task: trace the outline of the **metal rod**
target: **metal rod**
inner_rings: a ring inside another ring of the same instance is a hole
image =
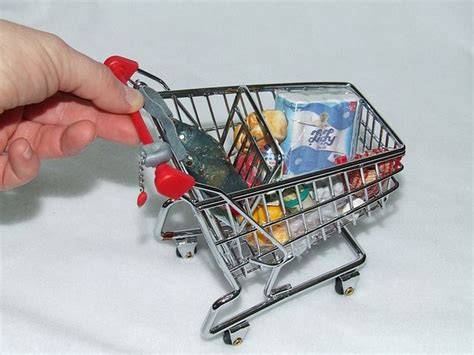
[[[244,311],[218,324],[214,324],[217,314],[221,307],[234,301],[240,295],[240,288],[235,290],[220,298],[213,304],[203,325],[201,333],[204,337],[208,338],[225,330],[243,321],[251,319],[259,313],[274,306],[279,302],[288,300],[297,295],[325,282],[329,281],[339,276],[361,267],[366,262],[366,255],[360,246],[350,233],[346,228],[342,228],[342,235],[350,249],[356,254],[356,259],[348,263],[333,269],[320,275],[314,277],[291,288],[284,292],[278,294],[273,297],[269,297],[264,301],[251,307]]]

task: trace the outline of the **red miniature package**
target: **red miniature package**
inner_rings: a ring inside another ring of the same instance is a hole
[[[348,178],[351,192],[358,189],[374,181],[378,180],[376,165],[372,165],[363,169],[364,176],[363,179],[359,169],[348,172]],[[400,162],[401,158],[398,158],[378,163],[378,168],[379,178],[382,179],[390,175],[400,168]],[[379,148],[375,149],[369,150],[361,154],[357,154],[351,159],[354,161],[379,154],[380,154],[389,150],[386,148]],[[379,188],[379,184],[374,184],[367,189],[368,199],[380,193]],[[349,159],[345,156],[341,156],[335,159],[336,164],[340,165],[346,163]],[[355,195],[359,197],[364,197],[364,190],[361,190]],[[383,187],[387,185],[388,179],[382,182]]]

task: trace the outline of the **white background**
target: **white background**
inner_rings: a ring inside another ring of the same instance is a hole
[[[98,141],[77,158],[43,163],[40,177],[25,187],[0,195],[2,352],[24,352],[326,352],[471,352],[472,346],[472,4],[468,2],[326,2],[228,1],[160,2],[25,2],[0,0],[0,17],[58,34],[77,49],[100,61],[115,53],[138,60],[144,68],[164,78],[174,88],[294,81],[352,81],[367,97],[407,145],[405,168],[400,177],[401,186],[390,201],[390,207],[352,229],[369,256],[357,292],[349,298],[336,295],[332,285],[318,288],[251,321],[251,330],[240,348],[227,347],[218,337],[208,341],[201,338],[198,331],[211,302],[229,290],[203,242],[194,260],[176,259],[172,243],[154,241],[152,234],[160,199],[156,196],[141,210],[136,209],[136,148]],[[312,256],[324,266],[343,262],[345,246],[334,239]]]

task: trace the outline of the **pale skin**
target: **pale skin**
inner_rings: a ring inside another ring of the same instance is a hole
[[[5,21],[0,19],[0,191],[9,190],[27,183],[37,177],[42,159],[64,158],[79,154],[83,150],[97,137],[126,144],[135,144],[139,142],[137,134],[127,114],[139,110],[143,105],[143,97],[139,92],[122,84],[107,67],[73,49],[57,36]]]

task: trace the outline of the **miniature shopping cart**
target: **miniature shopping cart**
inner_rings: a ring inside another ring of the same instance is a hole
[[[404,168],[399,161],[405,152],[404,144],[361,93],[350,83],[318,82],[219,87],[179,90],[170,90],[162,80],[138,68],[137,63],[118,57],[111,57],[106,62],[118,77],[139,89],[145,96],[145,113],[132,117],[144,143],[141,156],[141,166],[158,166],[156,174],[157,189],[169,199],[164,202],[159,214],[156,229],[163,240],[175,240],[177,256],[188,258],[194,255],[198,238],[204,238],[217,265],[221,269],[231,288],[230,292],[217,299],[212,305],[202,327],[202,335],[207,338],[221,333],[226,343],[236,345],[242,342],[249,328],[249,319],[269,308],[323,282],[334,280],[337,293],[350,296],[354,291],[359,275],[358,269],[365,263],[366,255],[346,227],[351,224],[355,225],[359,217],[371,215],[375,209],[384,207],[390,194],[400,186],[394,176]],[[276,91],[331,90],[335,88],[345,90],[358,97],[357,124],[354,128],[355,140],[355,155],[340,159],[334,167],[281,180],[285,167],[282,151],[267,125],[262,112],[268,108],[274,108]],[[171,117],[196,127],[214,137],[225,151],[236,170],[250,180],[248,189],[227,193],[212,186],[197,182],[188,175],[189,161],[180,153],[179,138],[170,123]],[[296,284],[280,284],[280,272],[284,269],[301,265],[293,261],[314,255],[321,243],[334,235],[340,235],[355,255],[355,260]],[[264,278],[262,300],[229,316],[224,310],[235,304],[246,282],[256,272]],[[199,228],[170,231],[162,230],[169,213],[178,204],[189,205],[196,217]],[[254,112],[261,130],[269,143],[271,162],[265,157],[252,135],[245,119],[250,112]],[[157,93],[141,80],[128,80],[136,72],[162,85],[164,89]],[[296,204],[291,210],[285,208],[284,197],[288,190],[293,190],[296,197]],[[276,201],[283,209],[283,214],[273,218],[269,210],[270,200]],[[302,189],[309,190],[314,202],[309,206],[303,203]],[[276,230],[285,229],[286,240],[277,237]],[[144,189],[142,177],[139,185]],[[169,159],[173,167],[166,164]],[[263,214],[263,220],[256,217]]]

